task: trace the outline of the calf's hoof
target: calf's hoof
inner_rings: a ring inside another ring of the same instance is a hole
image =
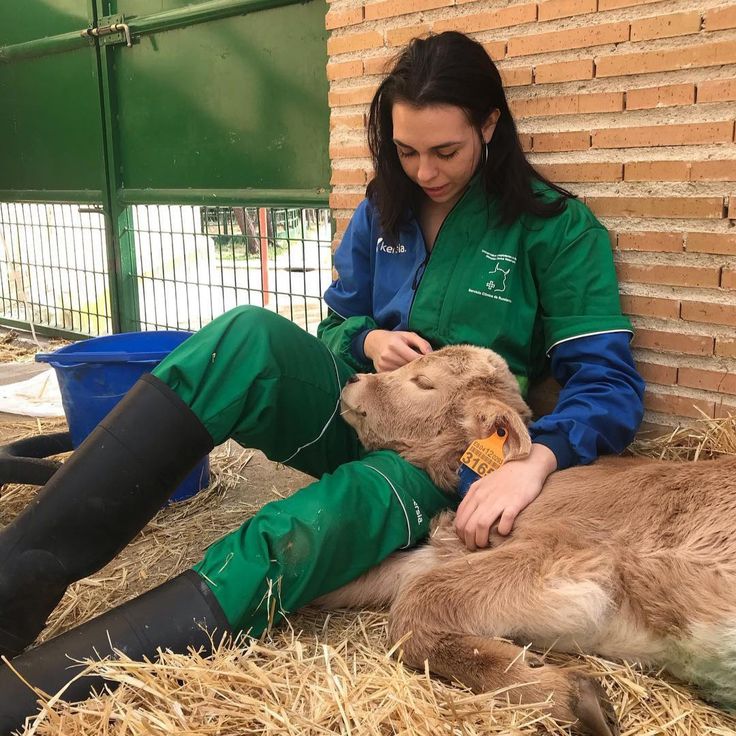
[[[572,727],[572,732],[581,736],[619,736],[620,730],[613,706],[598,682],[584,675],[575,675],[571,709],[577,720]]]

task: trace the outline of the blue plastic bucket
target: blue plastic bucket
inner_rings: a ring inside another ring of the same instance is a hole
[[[36,361],[50,364],[55,369],[59,384],[63,407],[75,449],[109,412],[141,376],[149,372],[193,333],[182,331],[156,331],[117,334],[76,342],[51,353],[40,353],[35,356]],[[169,499],[176,502],[190,497],[209,485],[209,459],[207,455],[184,480]]]

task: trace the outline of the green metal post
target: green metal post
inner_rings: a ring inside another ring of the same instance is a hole
[[[118,199],[117,205],[119,212],[117,220],[117,242],[118,248],[117,259],[120,264],[117,281],[117,290],[118,300],[117,309],[119,316],[120,331],[135,331],[140,330],[140,317],[135,236],[132,207],[121,206]]]
[[[100,103],[103,131],[105,188],[103,200],[107,246],[112,328],[115,333],[140,330],[140,315],[136,274],[135,243],[131,208],[126,206],[120,201],[118,192],[120,188],[118,145],[114,120],[115,90],[112,57],[116,52],[115,47],[98,44],[98,63],[100,86]],[[92,0],[96,12],[95,21],[105,13],[102,0]]]

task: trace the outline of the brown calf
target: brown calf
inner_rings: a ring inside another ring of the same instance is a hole
[[[555,718],[573,723],[576,733],[609,736],[618,732],[615,716],[600,687],[578,673],[548,665],[519,646],[493,638],[502,637],[540,649],[593,653],[665,668],[678,677],[699,685],[705,697],[728,707],[736,706],[736,456],[711,462],[683,463],[627,458],[605,458],[592,465],[557,472],[551,475],[538,499],[520,514],[509,538],[492,534],[490,548],[469,553],[454,531],[451,512],[435,518],[429,544],[393,555],[361,578],[318,601],[329,607],[391,606],[390,633],[395,642],[409,634],[402,646],[404,662],[420,669],[426,659],[432,671],[482,692],[510,687],[509,696],[522,703],[550,702],[549,711]],[[345,387],[342,398],[345,415],[368,449],[391,448],[426,471],[439,486],[451,492],[456,487],[459,458],[472,440],[490,435],[498,424],[510,429],[506,462],[527,455],[531,444],[523,422],[531,415],[505,362],[490,350],[456,345],[431,353],[393,372],[359,376]]]

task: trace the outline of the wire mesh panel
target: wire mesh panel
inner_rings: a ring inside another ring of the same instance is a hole
[[[141,329],[179,328],[195,330],[236,305],[252,304],[276,311],[313,333],[325,312],[322,295],[331,278],[331,227],[328,209],[291,209],[189,206],[134,206],[133,213],[140,300]]]
[[[130,207],[126,237],[132,241],[135,256],[132,277],[136,281],[140,329],[197,329],[234,306],[251,303],[275,311],[313,333],[327,310],[321,296],[331,280],[331,223],[328,209],[220,207],[168,205],[138,205]],[[109,334],[112,326],[104,220],[98,208],[80,205],[4,204],[0,206],[0,319],[22,321],[84,335]]]
[[[105,334],[112,329],[108,283],[107,254],[103,214],[97,207],[88,205],[21,203],[0,203],[0,318],[33,324],[85,335]]]

